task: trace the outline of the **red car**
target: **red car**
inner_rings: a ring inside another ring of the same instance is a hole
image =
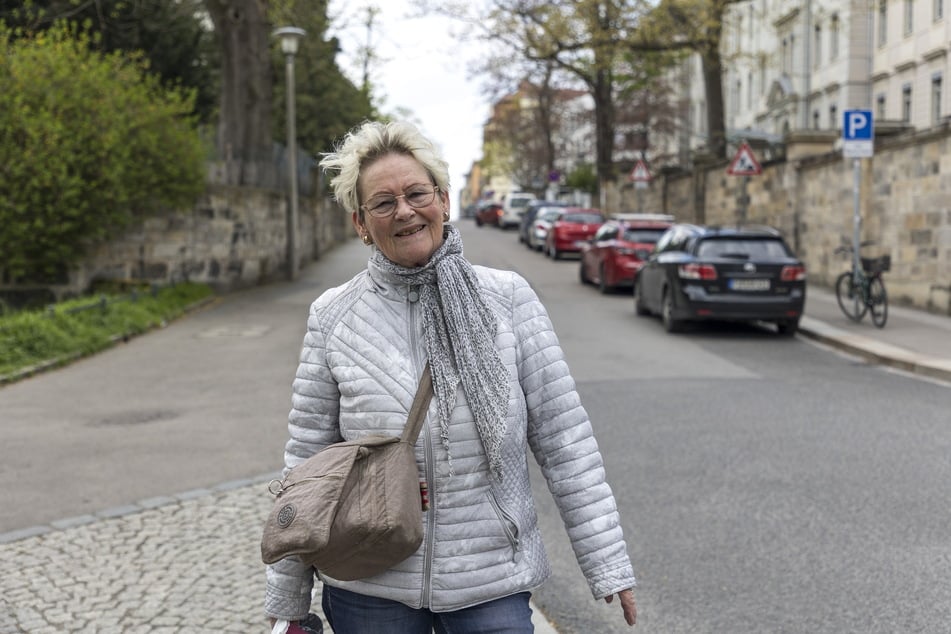
[[[632,288],[640,271],[659,238],[674,222],[673,216],[662,214],[616,214],[601,226],[592,238],[581,247],[579,276],[582,284],[595,283],[603,294],[623,287]]]
[[[474,219],[477,226],[480,227],[486,224],[494,226],[500,226],[500,219],[504,210],[500,203],[489,202],[487,203],[480,203],[476,211]]]
[[[556,260],[566,253],[579,253],[582,247],[595,233],[604,221],[603,214],[597,209],[574,207],[565,207],[553,221],[546,237],[544,248],[545,253]]]

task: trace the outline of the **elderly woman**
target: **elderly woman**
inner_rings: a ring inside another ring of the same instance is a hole
[[[449,224],[448,164],[411,124],[368,122],[354,130],[320,164],[337,175],[330,181],[337,199],[350,214],[361,240],[372,249],[367,268],[345,284],[322,294],[312,305],[293,391],[285,464],[288,470],[329,444],[375,432],[399,436],[427,359],[431,366],[435,396],[416,446],[419,476],[429,489],[429,508],[419,514],[425,538],[417,552],[382,574],[354,581],[335,580],[288,557],[267,568],[266,612],[273,620],[298,621],[308,615],[315,572],[323,583],[322,610],[336,634],[532,632],[530,595],[550,574],[530,487],[527,454],[530,448],[557,503],[579,564],[595,599],[618,597],[627,623],[635,624],[634,577],[612,491],[606,481],[602,457],[546,311],[527,282],[515,273],[471,265],[464,257],[459,232]]]

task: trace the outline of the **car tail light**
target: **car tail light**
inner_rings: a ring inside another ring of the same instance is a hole
[[[806,271],[804,266],[800,265],[787,265],[782,268],[780,277],[782,281],[788,282],[795,281],[804,281],[806,278]]]
[[[713,280],[717,279],[717,272],[715,266],[708,264],[685,264],[678,267],[678,273],[680,278],[698,280]]]

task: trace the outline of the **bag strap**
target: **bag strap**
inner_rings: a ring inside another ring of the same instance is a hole
[[[430,365],[427,360],[409,415],[407,423],[401,436],[401,440],[414,446],[417,439],[427,412],[430,401],[433,395],[433,388]]]

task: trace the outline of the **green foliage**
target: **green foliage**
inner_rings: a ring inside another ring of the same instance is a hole
[[[24,34],[34,34],[47,30],[60,20],[68,20],[75,25],[85,25],[96,37],[92,45],[103,53],[139,51],[149,63],[150,72],[159,75],[164,86],[181,86],[195,91],[195,112],[203,122],[209,122],[217,107],[220,69],[220,56],[213,34],[203,21],[204,9],[202,0],[149,1],[133,0],[98,0],[94,2],[77,0],[0,0],[0,20],[12,28],[20,27]]]
[[[82,256],[91,244],[112,237],[139,218],[166,208],[192,204],[204,187],[204,151],[192,114],[194,94],[164,88],[142,60],[117,53],[102,54],[92,50],[89,35],[62,24],[31,37],[17,37],[0,25],[0,266],[12,280],[43,282],[53,280]]]
[[[598,182],[598,177],[593,165],[584,163],[586,164],[581,164],[566,176],[566,185],[570,188],[593,194],[597,192]]]
[[[204,284],[185,283],[159,290],[154,294],[145,289],[133,294],[81,298],[62,303],[47,310],[26,311],[0,317],[0,376],[11,375],[42,364],[61,364],[76,358],[96,352],[111,345],[113,341],[134,335],[162,325],[179,316],[191,305],[214,294],[211,288]]]

